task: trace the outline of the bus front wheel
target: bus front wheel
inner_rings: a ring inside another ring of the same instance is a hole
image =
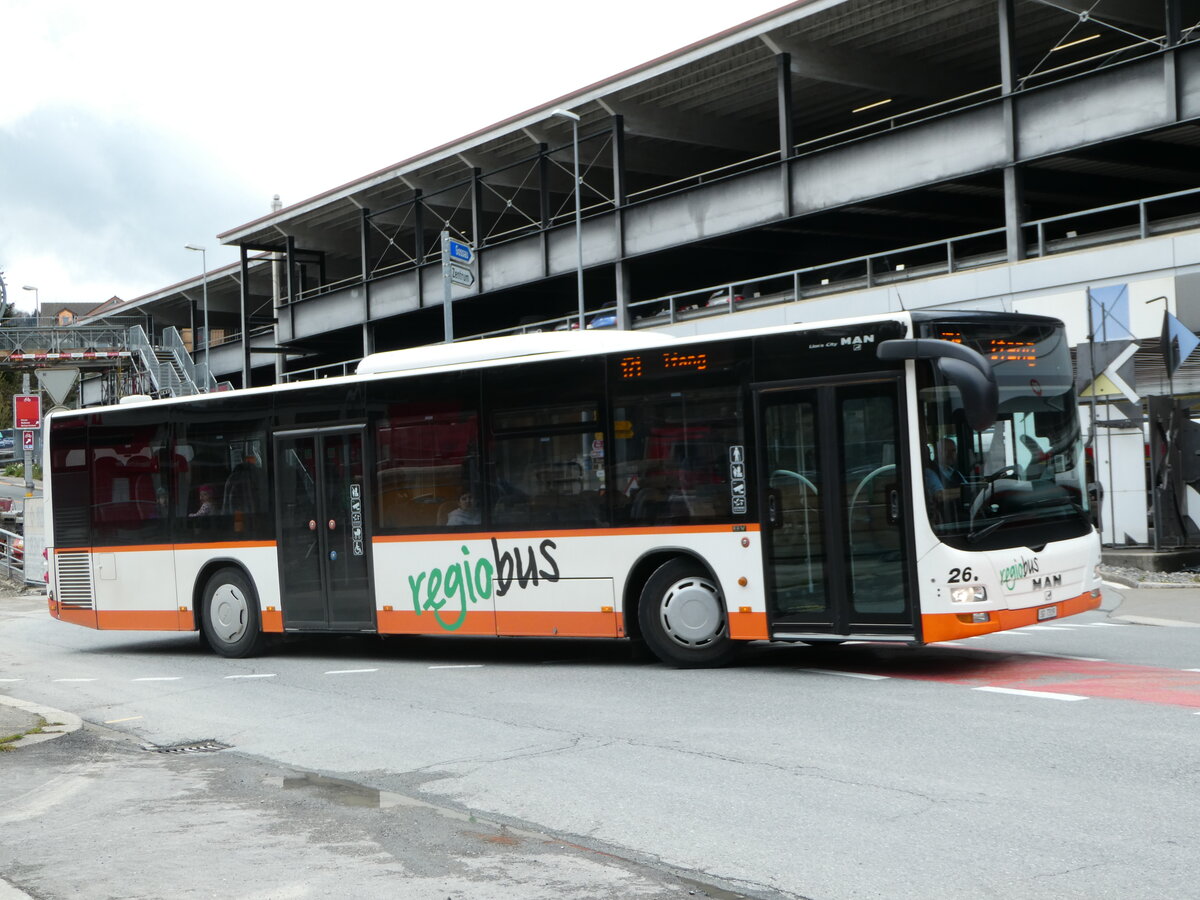
[[[264,639],[260,626],[257,595],[251,583],[239,569],[222,568],[210,577],[205,587],[201,622],[202,636],[216,653],[227,658],[244,658],[258,654],[263,649]]]
[[[662,565],[648,579],[639,599],[638,617],[643,638],[650,649],[663,662],[679,667],[714,667],[729,663],[736,651],[736,645],[729,638],[724,599],[719,588],[698,563],[684,559],[676,559]]]

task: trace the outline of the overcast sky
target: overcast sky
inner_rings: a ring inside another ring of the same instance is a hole
[[[100,302],[114,295],[129,300],[200,273],[201,255],[184,249],[186,243],[206,245],[209,269],[237,260],[235,250],[217,244],[215,235],[268,213],[274,193],[288,206],[782,6],[784,1],[637,0],[414,3],[211,0],[189,4],[132,0],[0,0],[5,38],[0,67],[0,261],[11,299],[31,310],[34,296],[21,286],[36,285],[42,302]]]

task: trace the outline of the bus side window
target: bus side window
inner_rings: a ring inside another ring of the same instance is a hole
[[[476,527],[480,524],[478,438],[478,419],[474,409],[464,409],[457,399],[423,400],[389,405],[386,418],[380,420],[376,429],[375,507],[380,528],[412,531],[461,530]]]
[[[185,533],[209,535],[214,538],[233,537],[238,539],[270,537],[275,531],[267,486],[268,473],[264,464],[265,432],[259,419],[247,422],[222,420],[189,423],[180,433],[173,453],[176,503],[174,514],[177,529],[182,528]]]
[[[621,493],[624,501],[616,506],[624,522],[635,524],[680,524],[730,516],[731,507],[729,447],[744,444],[740,405],[736,388],[715,386],[685,392],[664,390],[615,401],[615,420],[627,424],[616,433],[613,488]]]
[[[89,455],[91,462],[91,522],[93,534],[106,543],[135,545],[163,541],[168,533],[168,524],[157,501],[157,490],[163,483],[157,460],[166,438],[166,426],[161,422],[151,421],[114,427],[100,421],[89,429]]]

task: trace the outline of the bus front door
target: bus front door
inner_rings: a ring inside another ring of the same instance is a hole
[[[368,503],[369,494],[364,477],[362,429],[325,429],[316,431],[277,433],[275,437],[279,556],[282,612],[285,630],[374,631],[376,627],[370,575],[370,549]]]
[[[890,378],[815,384],[810,382],[757,390],[761,522],[767,578],[769,627],[772,636],[811,635],[817,638],[855,635],[912,636],[916,627],[909,576],[906,516],[909,491],[902,476],[904,472],[899,380]]]

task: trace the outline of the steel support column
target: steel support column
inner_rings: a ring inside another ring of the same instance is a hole
[[[252,387],[251,374],[251,341],[249,325],[249,299],[250,283],[247,248],[243,245],[239,247],[240,253],[240,272],[241,276],[240,293],[240,309],[242,340],[242,388]],[[193,344],[195,333],[193,330]]]
[[[1022,174],[1017,164],[1019,150],[1017,134],[1016,103],[1013,95],[1016,90],[1017,55],[1014,43],[1015,35],[1014,0],[997,0],[1004,140],[1006,161],[1003,172],[1006,254],[1008,262],[1017,262],[1025,257],[1022,227],[1024,200]]]
[[[286,239],[285,247],[286,267],[286,293],[289,313],[290,333],[290,339],[294,341],[296,337],[295,316],[296,293],[295,286],[295,237],[288,235]]]
[[[424,206],[423,201],[423,190],[418,188],[414,190],[413,200],[414,230],[414,252],[416,264],[415,276],[418,308],[424,306],[423,280],[421,276],[421,269],[424,264],[426,251]]]
[[[475,264],[476,286],[477,292],[483,292],[483,277],[482,256],[481,252],[483,240],[482,218],[483,210],[483,194],[482,169],[474,166],[471,170],[471,227],[472,233],[469,240],[475,250]]]
[[[791,53],[776,54],[776,78],[782,199],[782,218],[790,218],[792,214],[792,179],[789,161],[793,154],[795,148],[791,64]]]
[[[545,278],[549,276],[549,241],[548,232],[550,224],[549,167],[548,144],[539,142],[537,163],[538,175],[539,207],[540,230],[539,235],[541,259],[541,277]]]
[[[612,116],[612,147],[614,226],[616,233],[617,258],[614,267],[614,283],[616,307],[615,315],[617,328],[624,330],[630,328],[630,319],[628,305],[630,301],[630,277],[625,261],[625,209],[627,202],[625,161],[624,119],[621,114]]]
[[[1163,56],[1164,82],[1167,117],[1174,122],[1178,122],[1180,117],[1180,85],[1176,47],[1180,42],[1182,35],[1182,0],[1164,0],[1166,51]]]
[[[371,317],[370,294],[370,268],[369,264],[370,242],[370,210],[365,207],[360,210],[360,237],[361,275],[363,291],[363,317],[364,323],[370,321]]]
[[[362,322],[362,356],[365,357],[375,352],[375,346],[374,335],[369,321]]]

